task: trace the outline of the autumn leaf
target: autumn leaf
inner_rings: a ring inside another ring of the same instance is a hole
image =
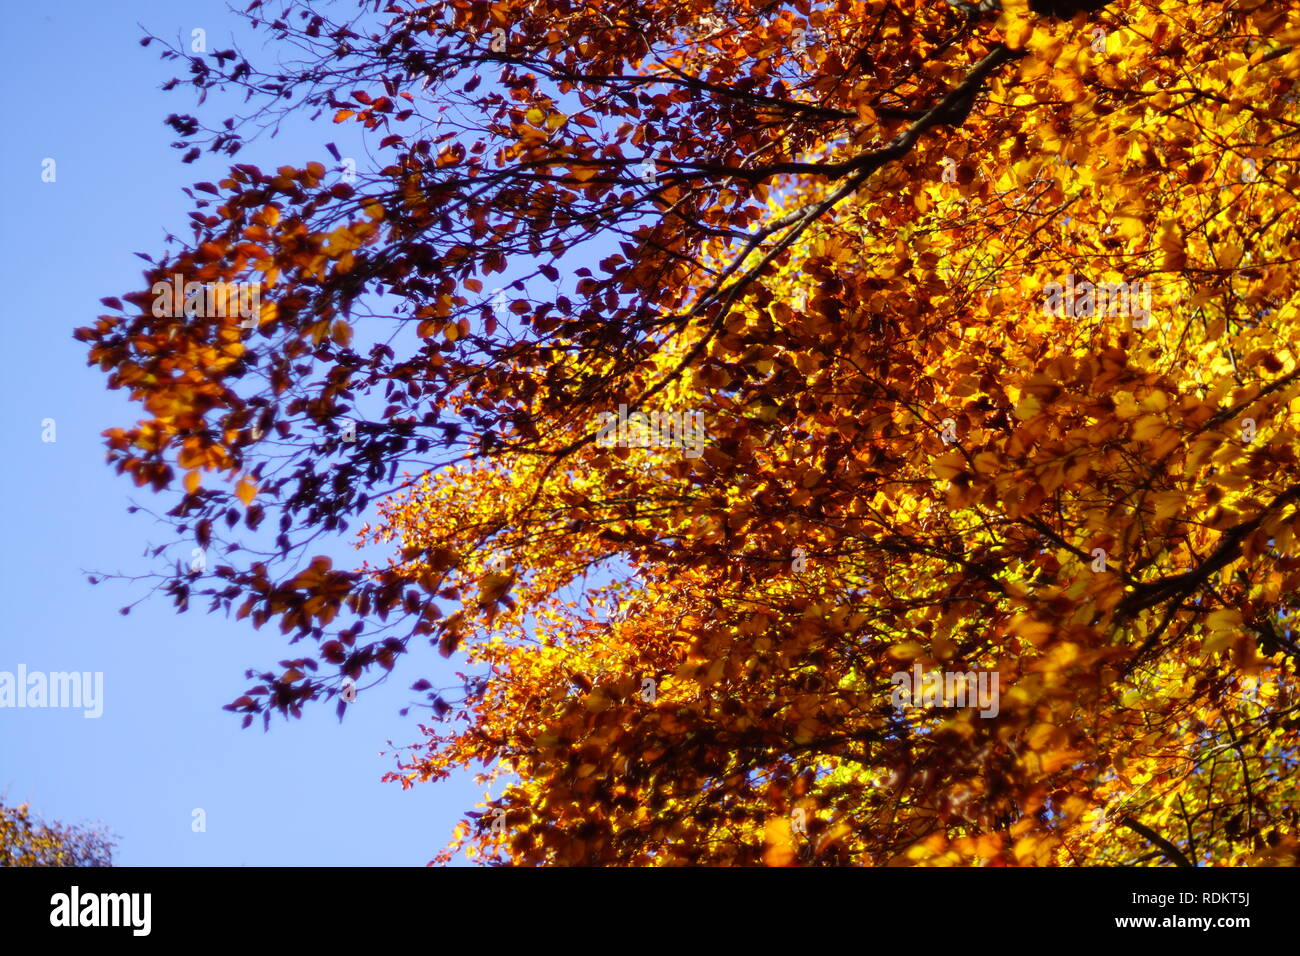
[[[337,704],[341,683],[451,658],[389,781],[408,788],[472,769],[505,817],[468,816],[437,857],[532,865],[1295,865],[1296,647],[1300,386],[1295,78],[1300,9],[1202,4],[1139,2],[863,5],[761,17],[691,12],[653,0],[593,27],[587,7],[513,0],[439,21],[382,14],[372,41],[319,44],[320,25],[249,17],[248,29],[284,53],[283,75],[198,73],[182,84],[203,94],[236,83],[258,102],[232,121],[170,122],[196,158],[214,129],[233,147],[269,108],[280,123],[356,121],[376,149],[230,166],[193,190],[192,230],[150,262],[143,280],[76,332],[89,360],[137,411],[104,435],[110,466],[161,497],[178,545],[224,546],[211,608],[283,636],[295,657],[266,667],[235,711],[292,717]],[[247,287],[235,315],[154,306],[176,278]],[[200,486],[205,471],[234,477],[242,510]],[[167,591],[185,601],[197,571],[167,567]],[[365,560],[329,562],[322,541],[365,548]]]
[[[247,506],[251,504],[257,492],[257,484],[247,476],[243,476],[238,483],[236,487],[236,496]]]

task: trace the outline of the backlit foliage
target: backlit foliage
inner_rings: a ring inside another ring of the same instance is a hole
[[[407,787],[471,766],[495,795],[462,822],[447,849],[490,861],[567,864],[1284,865],[1296,862],[1297,648],[1290,620],[1298,586],[1300,189],[1300,9],[1283,2],[948,3],[457,0],[437,5],[252,5],[248,15],[290,62],[258,68],[234,50],[188,59],[193,87],[244,91],[263,106],[242,123],[209,129],[189,115],[170,118],[185,147],[235,155],[247,134],[299,110],[367,131],[373,154],[350,184],[318,160],[268,171],[238,163],[218,183],[202,183],[192,231],[145,279],[259,282],[263,305],[254,331],[232,318],[154,318],[143,290],[78,334],[113,387],[130,389],[145,418],[108,434],[111,461],[137,483],[172,493],[180,538],[221,553],[202,573],[182,567],[162,584],[182,608],[196,595],[260,626],[272,621],[304,649],[230,706],[246,717],[292,714],[431,646],[466,663],[463,688],[427,691],[431,714],[392,778]],[[890,675],[914,667],[1000,674],[1000,711],[894,709]],[[597,417],[620,409],[703,411],[706,449],[598,447]],[[1116,315],[1044,308],[1046,289],[1067,279],[1134,289]],[[331,530],[390,546],[391,564],[341,569],[314,550]]]

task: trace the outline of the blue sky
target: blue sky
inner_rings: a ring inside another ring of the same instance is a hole
[[[230,158],[205,155],[183,166],[164,116],[196,111],[192,93],[159,89],[179,68],[139,45],[141,23],[159,35],[188,37],[195,26],[207,30],[208,50],[227,48],[240,23],[221,3],[201,0],[102,3],[72,0],[54,5],[11,4],[0,44],[7,70],[0,89],[7,125],[0,167],[7,189],[0,252],[11,269],[2,321],[8,362],[0,381],[0,425],[9,454],[0,473],[0,608],[0,671],[102,671],[105,712],[91,720],[77,710],[0,708],[0,799],[64,822],[102,821],[120,837],[116,863],[124,865],[423,865],[445,843],[453,825],[481,796],[469,777],[406,790],[379,780],[395,761],[379,752],[417,741],[416,717],[397,712],[420,695],[407,689],[418,676],[449,685],[456,665],[426,649],[384,685],[362,693],[341,726],[328,706],[309,710],[302,720],[240,730],[238,718],[220,708],[248,687],[244,669],[271,667],[291,651],[274,627],[257,633],[250,625],[194,610],[179,616],[164,597],[149,598],[124,617],[117,610],[145,593],[141,585],[87,582],[88,570],[141,574],[158,569],[143,550],[172,540],[149,516],[125,511],[132,501],[156,508],[169,500],[140,489],[105,465],[101,430],[137,419],[123,392],[107,392],[104,373],[85,365],[85,347],[70,335],[105,310],[98,300],[141,287],[142,252],[157,256],[168,231],[181,236],[191,204],[180,187],[219,179],[231,161],[269,166],[318,160],[333,166],[323,143],[342,142],[340,127],[298,121]],[[357,561],[346,538],[329,547],[337,564]],[[195,807],[206,811],[206,833],[190,828]],[[56,160],[56,181],[41,182],[45,158]],[[55,442],[42,441],[44,419],[55,420]],[[211,101],[200,115],[211,121],[224,114]]]

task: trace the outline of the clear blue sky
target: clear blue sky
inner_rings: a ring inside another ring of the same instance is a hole
[[[480,791],[469,778],[403,790],[379,779],[395,762],[379,751],[417,741],[416,717],[400,717],[397,710],[419,696],[407,688],[418,676],[449,685],[454,667],[426,649],[385,685],[362,694],[341,726],[325,706],[297,721],[241,731],[238,718],[220,708],[248,686],[242,672],[291,655],[279,632],[204,614],[201,606],[178,616],[165,598],[150,598],[124,617],[117,610],[141,595],[138,585],[86,583],[89,569],[138,574],[157,569],[141,552],[171,539],[147,515],[125,513],[132,500],[155,507],[166,500],[140,489],[105,465],[101,431],[136,419],[122,392],[107,392],[104,374],[85,365],[85,348],[70,335],[105,310],[98,299],[139,288],[144,264],[132,252],[160,253],[167,230],[182,236],[190,204],[180,187],[219,179],[231,160],[206,155],[186,167],[162,118],[173,112],[196,112],[192,93],[158,89],[179,67],[138,44],[140,23],[161,36],[185,36],[202,26],[210,50],[228,47],[241,22],[214,0],[67,0],[58,4],[8,4],[0,45],[5,67],[0,86],[5,119],[0,171],[7,189],[0,230],[0,253],[11,271],[2,315],[6,369],[0,377],[0,423],[7,453],[0,474],[0,671],[103,671],[104,715],[92,720],[73,710],[0,709],[0,798],[65,822],[103,821],[120,836],[119,865],[423,865],[443,845],[460,813],[476,804]],[[242,151],[233,161],[273,166],[316,159],[333,166],[322,144],[342,141],[340,127],[303,121]],[[356,560],[342,538],[331,549],[337,563]],[[191,832],[192,809],[206,810],[207,832]],[[57,161],[57,181],[41,182],[42,159]],[[42,420],[56,420],[56,442],[42,443]]]

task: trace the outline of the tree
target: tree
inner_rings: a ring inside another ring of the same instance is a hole
[[[0,867],[53,867],[58,866],[107,867],[112,865],[112,852],[117,840],[102,827],[85,827],[55,823],[46,824],[32,817],[27,803],[13,807],[0,803]]]
[[[184,610],[192,595],[309,644],[230,705],[248,723],[335,698],[427,642],[470,663],[456,692],[417,681],[433,717],[391,778],[407,787],[473,764],[504,791],[467,816],[448,849],[514,863],[1261,864],[1296,861],[1296,809],[1287,769],[1297,757],[1295,605],[1300,373],[1295,354],[1299,12],[1283,4],[841,2],[573,5],[564,0],[360,8],[344,22],[297,3],[247,16],[303,59],[263,72],[235,49],[186,58],[197,91],[243,89],[262,108],[216,128],[173,114],[179,148],[236,155],[248,136],[302,110],[359,126],[385,158],[345,183],[318,161],[268,172],[238,163],[220,183],[198,183],[193,232],[80,337],[114,388],[128,388],[147,417],[106,437],[117,469],[173,497],[175,530],[223,563],[177,569],[159,583]],[[175,274],[194,283],[252,282],[263,300],[248,323],[164,290]],[[312,543],[361,519],[360,538],[394,545],[389,564],[339,570]]]

